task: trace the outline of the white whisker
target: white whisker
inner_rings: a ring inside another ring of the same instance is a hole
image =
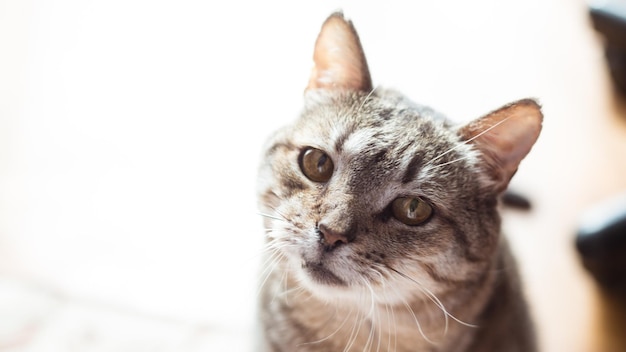
[[[444,334],[447,333],[448,325],[448,317],[465,326],[474,328],[478,328],[478,326],[473,324],[468,323],[461,320],[456,317],[449,312],[447,310],[441,301],[437,297],[434,293],[427,288],[422,283],[415,279],[393,268],[388,266],[389,269],[398,274],[406,279],[411,281],[416,284],[419,289],[444,313],[445,321],[445,329]]]
[[[376,90],[379,87],[377,86],[370,91],[363,101],[359,107],[357,111],[358,114],[371,96]]]
[[[325,341],[329,339],[339,332],[350,318],[352,313],[352,308],[349,313],[346,316],[346,317],[337,329],[330,334],[324,338],[314,341],[303,343],[298,345],[298,347],[305,345],[308,345],[320,343]],[[330,318],[333,319],[335,315],[334,315]],[[335,311],[336,315],[337,311]]]
[[[361,315],[361,311],[357,309],[357,315],[355,320],[354,321],[353,327],[347,344],[345,347],[343,352],[349,352],[356,340],[357,339],[361,324],[360,325]]]
[[[270,277],[275,268],[279,263],[279,262],[285,258],[283,254],[277,250],[273,250],[263,264],[264,269],[260,276],[264,278],[263,279],[257,291],[257,297],[260,295],[266,283]]]
[[[435,165],[429,165],[424,169],[432,170],[448,165],[464,160],[470,159],[474,157],[473,155],[466,155],[468,156],[461,157],[450,161]]]
[[[430,160],[427,164],[427,166],[431,164],[445,155],[455,150],[464,146],[465,145],[470,143],[476,139],[487,133],[501,124],[506,122],[507,121],[512,117],[510,116],[503,119],[497,123],[491,126],[475,136],[470,138],[467,140],[463,141],[463,143],[457,145],[451,148]]]
[[[373,344],[374,336],[375,324],[374,326],[375,316],[376,312],[375,307],[376,296],[374,292],[373,288],[369,282],[365,279],[363,279],[364,285],[368,290],[370,294],[370,309],[368,315],[370,318],[370,331],[368,335],[368,338],[365,345],[370,351]]]
[[[406,301],[407,300],[402,299],[402,302],[408,311],[412,316],[416,324],[421,336],[425,339],[424,340],[431,344],[435,345],[436,343],[429,339],[425,334],[417,317],[412,309]]]
[[[264,217],[280,221],[287,221],[286,219],[282,218],[272,215],[258,212],[257,214],[263,217]]]

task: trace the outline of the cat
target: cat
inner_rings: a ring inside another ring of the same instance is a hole
[[[260,283],[259,316],[262,337],[257,350],[277,352],[352,351],[518,351],[531,352],[537,349],[532,321],[523,296],[516,265],[505,239],[501,237],[498,198],[539,136],[543,118],[540,105],[532,99],[516,101],[462,126],[452,124],[433,109],[413,103],[396,91],[373,87],[366,59],[355,27],[340,13],[333,13],[324,23],[314,47],[314,66],[305,92],[303,113],[295,123],[276,132],[268,141],[259,172],[259,205],[266,229],[266,256]]]

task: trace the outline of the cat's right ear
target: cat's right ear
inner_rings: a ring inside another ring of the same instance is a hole
[[[510,180],[517,170],[519,163],[528,153],[536,141],[541,130],[543,117],[540,105],[530,98],[512,103],[471,122],[460,129],[459,133],[462,139],[476,147],[481,153],[484,165],[494,188],[498,193],[505,190]]]
[[[314,54],[314,67],[306,90],[317,89],[341,89],[363,91],[372,91],[372,83],[364,53],[357,33],[351,22],[345,19],[342,13],[338,12],[332,14],[323,24],[315,45]]]

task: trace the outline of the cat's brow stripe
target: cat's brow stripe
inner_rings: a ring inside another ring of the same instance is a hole
[[[416,178],[417,174],[423,165],[423,155],[419,154],[415,154],[412,158],[409,163],[402,178],[401,183],[406,184],[412,181]]]
[[[343,147],[348,138],[354,133],[356,129],[354,126],[349,126],[351,127],[346,127],[346,130],[336,139],[335,144],[335,150],[337,153],[341,153],[343,151]]]
[[[387,150],[389,149],[382,149],[376,153],[373,158],[373,162],[376,164],[378,164],[382,163],[385,159],[389,151]]]

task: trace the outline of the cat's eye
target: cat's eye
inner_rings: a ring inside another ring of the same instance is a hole
[[[392,207],[393,216],[398,220],[407,225],[413,226],[421,224],[428,220],[432,214],[433,210],[431,206],[425,201],[418,197],[402,197],[395,199],[392,203]]]
[[[327,182],[332,176],[334,169],[334,164],[330,157],[324,151],[314,148],[306,148],[301,154],[299,160],[300,168],[306,177],[315,182]]]

